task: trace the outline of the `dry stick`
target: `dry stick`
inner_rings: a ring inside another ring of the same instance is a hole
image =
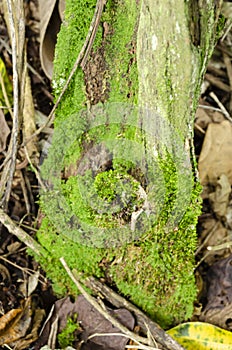
[[[42,180],[39,172],[33,164],[29,156],[26,145],[24,148],[24,149],[26,157],[27,160],[30,165],[33,172],[34,172],[37,179],[38,183],[43,190],[46,191],[47,189]]]
[[[130,339],[130,337],[124,334],[120,333],[94,333],[88,337],[88,341],[89,340],[95,337],[102,337],[113,336],[117,337],[118,336],[128,338]],[[134,339],[131,339],[137,343],[137,345],[133,346],[127,345],[126,348],[133,348],[139,350],[137,349],[148,350],[158,350],[160,349],[156,348],[142,344]]]
[[[10,233],[18,237],[20,241],[21,241],[28,247],[34,251],[37,255],[41,255],[40,250],[41,248],[39,244],[28,234],[14,223],[12,219],[0,208],[0,222],[7,228]]]
[[[9,148],[10,154],[10,158],[9,160],[10,166],[7,166],[8,176],[6,183],[6,188],[5,193],[1,201],[1,205],[5,205],[9,202],[10,195],[16,163],[16,158],[18,143],[17,144],[18,132],[18,128],[19,106],[19,81],[17,65],[17,42],[15,28],[15,24],[14,20],[12,4],[11,0],[7,0],[6,3],[8,11],[9,18],[9,22],[11,33],[10,32],[12,44],[12,55],[13,77],[13,103],[14,107],[13,114],[13,124],[11,134],[10,144]]]
[[[230,115],[224,106],[219,100],[214,92],[210,92],[210,94],[209,94],[212,99],[217,103],[225,117],[231,122],[232,122],[232,117],[231,119]]]
[[[158,324],[153,321],[145,314],[139,309],[131,303],[116,293],[107,286],[103,284],[99,281],[93,277],[90,277],[84,281],[87,287],[93,290],[100,293],[113,305],[118,308],[124,307],[135,315],[138,324],[145,333],[146,331],[146,324],[156,341],[170,350],[183,350],[184,348],[179,344],[161,328]]]
[[[96,18],[95,21],[93,30],[91,36],[89,40],[88,46],[87,46],[85,54],[82,60],[81,65],[80,65],[83,70],[84,68],[87,60],[95,39],[98,27],[99,26],[102,13],[104,6],[106,2],[105,0],[101,0],[98,5]]]
[[[102,308],[95,299],[95,298],[88,294],[77,279],[74,276],[63,257],[61,257],[60,260],[67,273],[72,280],[88,302],[102,315],[116,327],[118,328],[125,334],[130,338],[135,340],[140,343],[147,344],[145,345],[150,345],[150,340],[147,338],[142,337],[137,335],[130,331],[113,317],[105,311]]]
[[[86,49],[90,41],[93,32],[94,32],[96,25],[98,28],[98,19],[99,11],[102,7],[102,2],[104,2],[104,0],[97,0],[94,16],[93,16],[87,36],[83,46],[75,62],[68,78],[56,102],[47,118],[47,122],[38,129],[37,129],[35,133],[31,135],[29,139],[25,140],[22,144],[22,146],[24,146],[29,142],[36,136],[38,136],[45,127],[49,127],[52,123],[54,119],[54,114],[64,94],[67,89],[69,84],[79,65],[84,55]]]

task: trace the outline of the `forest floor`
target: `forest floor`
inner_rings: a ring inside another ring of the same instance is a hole
[[[199,244],[196,254],[196,279],[199,292],[192,321],[208,322],[228,330],[232,331],[232,197],[231,189],[232,179],[232,72],[232,32],[229,28],[219,40],[206,72],[195,120],[195,149],[199,171],[199,175],[203,188],[202,195],[203,203],[198,225]],[[24,244],[1,223],[0,246],[0,316],[0,346],[5,349],[39,349],[46,344],[50,344],[47,349],[69,345],[78,346],[80,329],[76,327],[73,321],[69,320],[69,327],[65,335],[61,336],[58,341],[57,331],[51,319],[59,319],[60,324],[65,323],[74,305],[68,298],[60,300],[53,293],[51,283],[35,261],[28,255]],[[41,60],[45,68],[50,69],[46,64],[46,52],[40,55],[40,31],[46,32],[48,22],[44,24],[45,28],[40,29],[37,2],[30,0],[25,3],[25,28],[27,65],[31,83],[26,89],[27,98],[24,103],[28,107],[27,114],[35,114],[35,121],[30,130],[26,130],[25,125],[31,124],[26,120],[20,120],[21,130],[18,136],[21,144],[28,132],[32,133],[34,127],[38,128],[45,122],[53,106],[51,81],[45,74],[41,66]],[[33,237],[41,222],[41,216],[38,206],[39,185],[37,175],[21,147],[17,153],[16,168],[12,181],[8,198],[2,203],[13,222],[22,228]],[[6,23],[1,15],[0,22],[0,45],[1,55],[0,68],[1,76],[0,101],[2,106],[6,105],[6,109],[0,108],[0,142],[1,184],[9,185],[8,178],[4,181],[6,159],[9,154],[9,141],[12,135],[12,117],[8,110],[12,103],[12,60],[9,37]],[[33,144],[30,156],[37,162],[38,170],[42,154],[53,131],[51,126],[43,129]],[[111,341],[112,349],[123,350],[126,342],[117,343],[114,348]],[[94,345],[94,349],[109,349],[109,345]],[[97,331],[106,332],[107,324]],[[8,98],[8,104],[4,102],[6,94]],[[92,349],[87,346],[80,349]],[[68,338],[71,344],[65,343]],[[2,16],[4,11],[0,8]],[[83,303],[83,308],[88,307]]]

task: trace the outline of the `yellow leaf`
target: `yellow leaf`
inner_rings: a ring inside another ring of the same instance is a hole
[[[6,68],[4,63],[2,59],[0,57],[0,106],[4,106],[5,107],[10,108],[12,104],[12,93],[13,89],[12,84],[7,74]]]
[[[180,344],[187,350],[232,350],[232,332],[228,331],[207,323],[195,322],[190,322],[188,323],[181,324],[167,331],[167,333],[175,339]]]

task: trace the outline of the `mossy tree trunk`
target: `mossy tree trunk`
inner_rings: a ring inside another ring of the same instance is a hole
[[[203,75],[218,34],[219,13],[221,2],[203,1],[164,0],[160,1],[146,0],[135,1],[127,0],[108,1],[104,7],[99,28],[86,65],[77,71],[57,110],[53,142],[42,168],[42,173],[50,188],[41,195],[41,206],[46,216],[38,233],[38,239],[44,249],[40,261],[51,278],[58,293],[64,293],[64,287],[75,294],[75,288],[62,269],[58,260],[63,255],[71,268],[75,268],[81,273],[105,276],[107,283],[112,283],[120,291],[164,326],[181,321],[191,316],[196,292],[193,272],[196,243],[195,227],[200,209],[199,194],[193,151],[193,121]],[[67,0],[65,20],[60,32],[56,49],[55,70],[53,82],[55,93],[58,96],[84,43],[95,8],[95,0]]]

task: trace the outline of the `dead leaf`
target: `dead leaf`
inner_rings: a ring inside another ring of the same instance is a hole
[[[8,245],[7,246],[7,251],[11,253],[14,253],[18,251],[22,245],[22,242],[20,242],[16,241]]]
[[[24,141],[30,138],[32,134],[36,131],[35,114],[33,99],[31,89],[31,84],[30,79],[28,73],[26,73],[26,77],[24,94],[23,115],[23,133]],[[28,155],[34,165],[38,165],[39,159],[39,153],[37,147],[37,139],[36,137],[27,143],[27,149]]]
[[[225,254],[228,250],[228,248],[224,248],[216,251],[210,251],[206,248],[209,246],[213,247],[225,242],[227,241],[225,240],[230,240],[227,230],[220,221],[213,218],[208,218],[201,224],[203,231],[201,232],[200,239],[200,245],[204,244],[201,250],[201,253],[202,251],[204,257],[204,261],[209,264],[211,264],[216,261],[215,260],[215,253],[218,257],[220,256],[224,256]]]
[[[228,179],[226,175],[222,174],[217,182],[216,189],[215,187],[215,192],[210,193],[209,195],[209,199],[211,203],[213,209],[215,213],[218,217],[223,217],[225,216],[227,211],[227,207],[229,203],[229,199],[231,192],[231,186]]]
[[[55,46],[63,15],[64,6],[65,2],[64,0],[60,1],[54,0],[39,0],[40,22],[40,55],[41,63],[43,70],[50,80],[52,78],[54,54]]]
[[[212,115],[212,119],[214,123],[220,123],[225,120],[225,118],[223,114],[224,113],[222,113],[218,111],[213,111]]]
[[[12,344],[10,345],[16,350],[21,350],[27,348],[29,348],[30,344],[34,342],[38,339],[38,335],[40,327],[45,315],[45,310],[41,309],[37,309],[34,313],[32,323],[32,328],[28,334],[23,338]]]
[[[2,330],[3,332],[16,317],[20,312],[21,314],[22,309],[12,309],[0,318],[0,335],[2,334]]]
[[[10,128],[9,128],[7,123],[5,119],[5,116],[1,108],[0,110],[0,131],[1,129],[0,136],[0,152],[5,151],[6,149],[7,139],[10,133]]]
[[[232,230],[232,200],[230,200],[230,201],[227,208],[226,217],[225,215],[226,220],[226,224],[228,228],[228,229]]]
[[[212,122],[211,118],[208,115],[205,109],[199,107],[196,112],[195,121],[195,122],[200,128],[205,129],[207,128],[208,124]]]
[[[35,326],[37,331],[41,323],[44,314],[44,310],[39,309],[34,311],[31,302],[31,298],[27,298],[24,303],[20,309],[15,309],[11,310],[0,318],[0,345],[7,344],[18,350],[23,349],[23,347],[20,347],[18,342],[21,342],[26,339],[29,343],[28,334],[31,334]],[[32,339],[30,343],[36,340],[35,334],[37,334],[34,329],[33,333],[33,337],[29,338]]]
[[[67,318],[72,316],[75,313],[77,313],[77,302],[72,302],[69,296],[56,301],[54,307],[53,305],[53,309],[52,314],[49,314],[48,318],[45,322],[42,333],[41,332],[40,337],[38,340],[35,345],[35,350],[40,350],[44,345],[48,344],[48,341],[51,330],[51,327],[53,323],[57,317],[58,315],[59,321],[59,332],[63,330],[65,327],[67,322]]]
[[[51,326],[57,317],[58,317],[59,324],[58,333],[64,329],[66,325],[68,317],[72,317],[75,313],[78,317],[78,320],[83,330],[80,335],[86,342],[90,334],[97,333],[119,333],[120,331],[116,328],[112,326],[110,322],[105,319],[99,312],[95,310],[93,306],[89,304],[83,296],[79,295],[75,302],[72,302],[69,297],[56,301],[52,317],[47,321],[39,340],[35,345],[35,350],[39,350],[46,344],[48,344],[48,338],[51,331]],[[83,345],[81,349],[90,350],[91,348],[97,350],[124,350],[126,344],[129,340],[128,338],[117,336],[105,336],[100,337],[95,337]],[[134,318],[128,310],[124,309],[112,310],[107,308],[108,312],[115,317],[125,326],[129,329],[132,330],[134,326]]]
[[[84,330],[81,334],[81,338],[86,341],[91,334],[98,333],[120,333],[121,331],[115,327],[107,320],[81,295],[78,298],[78,321],[81,322],[81,325]],[[128,338],[117,336],[111,335],[113,336],[98,336],[93,338],[84,345],[83,349],[88,350],[95,348],[95,350],[97,345],[99,349],[120,350],[124,350],[126,345],[129,340]],[[129,329],[132,330],[134,326],[134,318],[128,310],[124,309],[112,310],[107,307],[107,311],[113,316],[121,323]]]
[[[217,185],[217,180],[222,174],[226,175],[228,179],[230,184],[232,184],[232,161],[231,163],[232,155],[232,126],[230,122],[226,120],[219,124],[214,123],[210,123],[208,126],[198,164],[201,184],[205,186],[208,182],[213,185]]]
[[[232,4],[229,2],[223,2],[222,8],[221,12],[225,18],[231,19],[232,15]]]
[[[33,293],[36,288],[38,284],[40,274],[39,271],[34,272],[32,275],[29,276],[28,281],[28,290],[27,292],[28,296],[27,294],[28,297]]]
[[[227,328],[231,320],[232,304],[232,254],[228,258],[220,260],[211,266],[207,273],[208,290],[207,295],[207,304],[200,318],[202,320],[209,322],[211,322],[224,328]],[[230,325],[230,330],[232,330],[232,325]]]
[[[4,282],[5,285],[10,285],[11,283],[11,276],[9,270],[4,265],[0,264],[0,274],[1,282]]]

